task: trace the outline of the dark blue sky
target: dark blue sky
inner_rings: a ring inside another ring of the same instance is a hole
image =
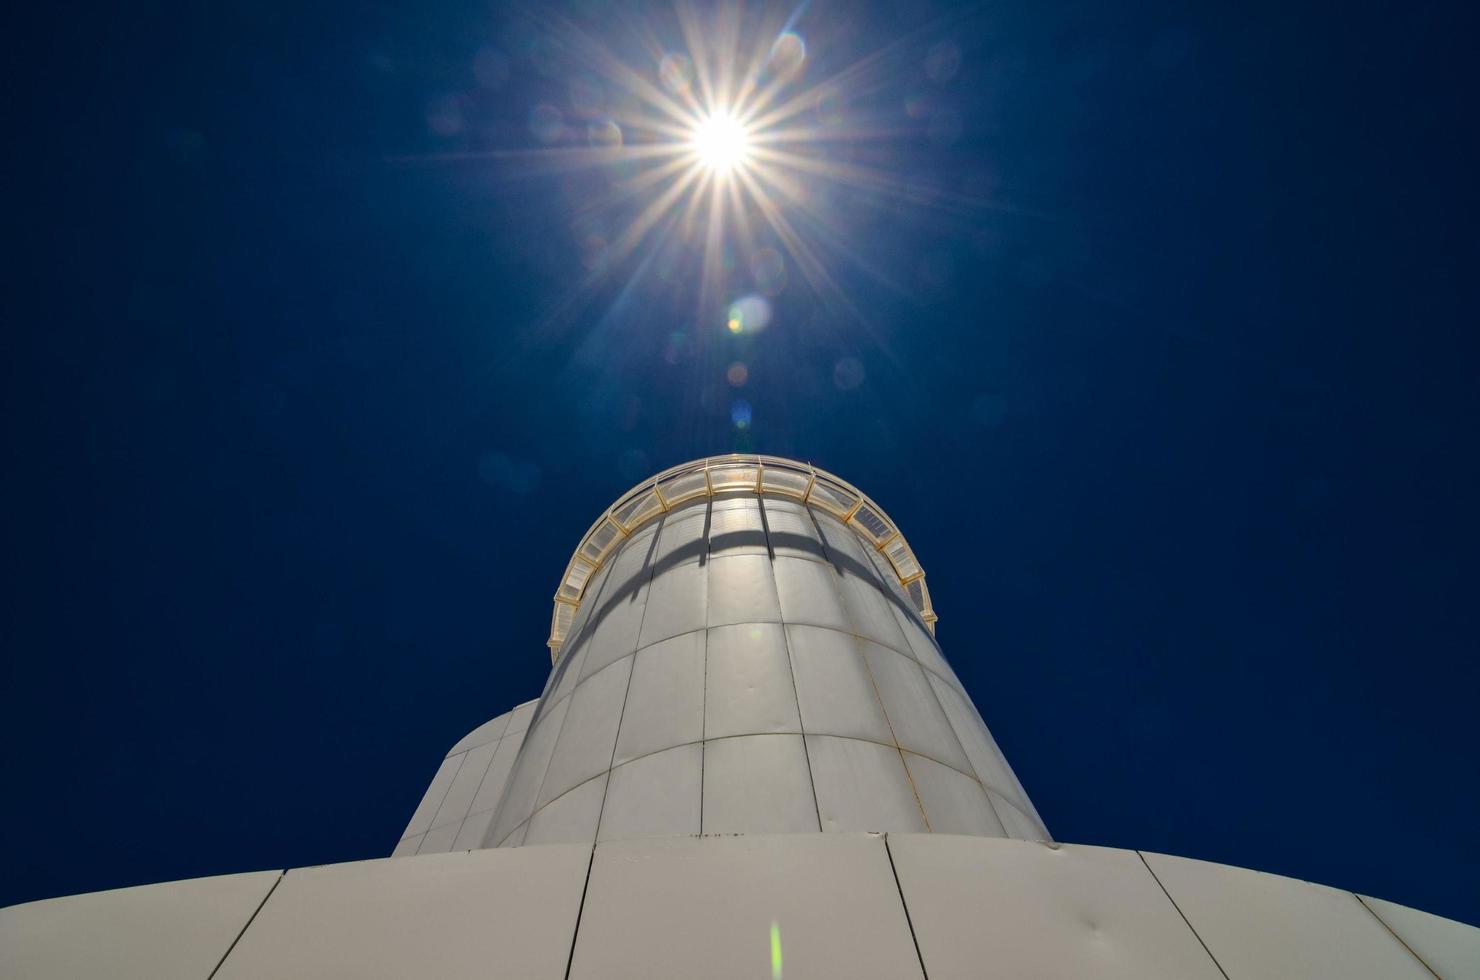
[[[638,253],[564,307],[588,271],[584,221],[612,175],[551,173],[518,158],[432,156],[535,147],[530,110],[566,97],[570,61],[515,9],[436,1],[402,5],[204,4],[35,11],[9,35],[8,275],[4,337],[0,730],[6,798],[0,904],[163,879],[387,855],[447,746],[480,722],[540,691],[551,597],[571,548],[604,505],[651,470],[736,448],[806,457],[867,489],[903,526],[929,574],[945,649],[1057,838],[1157,850],[1296,875],[1480,922],[1476,688],[1476,250],[1471,39],[1465,14],[1433,4],[1092,4],[1007,0],[963,13],[928,3],[812,4],[794,25],[809,45],[808,83],[885,48],[847,110],[891,135],[848,151],[885,189],[824,188],[806,205],[842,234],[823,254],[848,305],[810,291],[794,264],[767,331],[734,338]],[[605,40],[632,28],[629,4],[583,2],[570,15]],[[724,379],[731,361],[749,365],[743,390]],[[731,422],[737,398],[752,406],[749,429]],[[621,228],[621,208],[596,208],[597,220]],[[955,49],[954,74],[927,59]]]

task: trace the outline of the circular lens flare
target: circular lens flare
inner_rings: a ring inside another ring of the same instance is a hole
[[[727,173],[744,164],[749,153],[749,135],[743,124],[728,112],[718,111],[705,118],[695,129],[691,139],[691,149],[700,163],[715,173]]]

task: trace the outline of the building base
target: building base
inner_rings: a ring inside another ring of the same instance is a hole
[[[36,902],[0,910],[0,978],[220,979],[285,977],[487,978],[834,978],[839,980],[994,977],[1244,980],[1248,978],[1480,978],[1480,930],[1391,903],[1283,877],[1166,855],[1089,846],[945,835],[810,834],[647,839],[455,852],[189,880]]]

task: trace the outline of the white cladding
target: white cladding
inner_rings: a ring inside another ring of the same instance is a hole
[[[480,847],[524,739],[537,702],[531,701],[484,723],[453,746],[439,768],[393,852],[393,856],[461,850]]]
[[[440,770],[407,835],[421,852],[469,846],[469,835],[437,832],[457,814],[486,824],[482,847],[670,835],[878,831],[959,833],[1048,840],[1048,833],[915,607],[877,549],[834,516],[795,502],[750,493],[696,500],[645,525],[616,547],[588,585],[493,816],[463,804],[474,774],[487,771],[486,749],[464,745],[463,771]]]
[[[221,980],[320,977],[522,980],[526,978],[808,977],[829,980],[920,978],[1033,977],[1042,980],[1279,980],[1295,978],[1480,980],[1480,928],[1293,879],[1136,851],[938,834],[807,834],[686,837],[478,850],[201,879],[56,899],[0,909],[0,977],[45,980]],[[694,753],[698,746],[683,746],[645,758]]]
[[[824,510],[752,493],[716,496],[712,494],[662,515],[605,552],[567,624],[543,695],[476,728],[448,751],[390,859],[201,879],[35,902],[0,910],[0,978],[173,978],[203,980],[316,977],[563,978],[683,977],[972,978],[983,976],[1149,980],[1480,978],[1480,930],[1412,909],[1301,881],[1165,855],[1054,843],[920,615],[934,617],[917,575],[905,585],[880,550],[894,538],[867,539]]]

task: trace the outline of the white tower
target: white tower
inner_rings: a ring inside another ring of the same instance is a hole
[[[542,696],[482,725],[451,748],[391,858],[215,877],[39,901],[0,910],[0,977],[233,980],[307,977],[604,980],[667,978],[949,980],[988,976],[1136,980],[1382,980],[1480,978],[1480,930],[1351,892],[1175,856],[1053,842],[933,639],[934,613],[921,569],[897,527],[875,503],[844,481],[787,459],[729,455],[662,472],[621,498],[584,536],[559,587],[551,630],[552,671]],[[1399,861],[1444,859],[1377,840]]]
[[[845,481],[802,463],[772,457],[724,456],[687,463],[648,479],[613,503],[580,541],[557,593],[551,633],[552,672],[537,706],[522,708],[529,720],[499,731],[520,743],[471,745],[461,764],[439,773],[399,852],[415,852],[661,836],[860,831],[930,832],[1047,840],[1050,836],[932,636],[935,618],[921,569],[902,533],[877,504]]]

